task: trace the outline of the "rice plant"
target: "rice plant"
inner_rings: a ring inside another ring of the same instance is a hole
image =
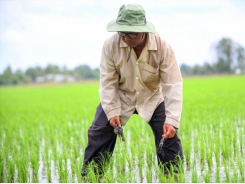
[[[87,141],[87,131],[93,120],[96,109],[99,103],[98,89],[99,83],[64,84],[58,85],[23,86],[7,87],[0,87],[0,183],[57,182],[71,183],[84,182],[122,182],[149,183],[162,182],[224,182],[245,183],[245,176],[245,105],[245,76],[223,76],[219,77],[193,78],[184,78],[184,92],[183,111],[179,133],[182,143],[184,153],[183,172],[169,176],[164,175],[157,162],[154,138],[151,128],[143,119],[136,115],[132,116],[124,128],[125,143],[118,140],[113,154],[107,166],[103,177],[96,175],[92,168],[87,178],[81,177],[81,168]]]

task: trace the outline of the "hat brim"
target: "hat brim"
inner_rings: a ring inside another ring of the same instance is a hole
[[[110,32],[145,32],[154,33],[156,32],[155,29],[154,25],[151,22],[147,21],[147,24],[138,26],[124,25],[118,24],[117,25],[116,20],[112,20],[114,21],[109,22],[107,26],[107,31]]]

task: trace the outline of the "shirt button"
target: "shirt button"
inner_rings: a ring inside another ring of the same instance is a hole
[[[138,62],[135,63],[138,65]]]
[[[137,105],[134,106],[137,108]]]
[[[136,80],[140,79],[138,78],[140,77],[136,77]]]
[[[139,92],[138,92],[135,94],[139,95]]]

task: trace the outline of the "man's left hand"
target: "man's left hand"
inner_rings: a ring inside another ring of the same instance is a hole
[[[164,134],[163,135],[164,139],[173,138],[176,132],[176,129],[174,128],[175,127],[169,124],[164,123],[163,130]]]

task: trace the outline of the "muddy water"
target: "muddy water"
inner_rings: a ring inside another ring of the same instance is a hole
[[[220,182],[225,182],[226,180],[226,175],[225,166],[220,165],[220,168],[219,173],[216,173],[215,165],[214,168],[211,172],[210,175],[210,182],[216,182],[216,175],[219,174]],[[49,183],[44,162],[40,161],[39,163],[40,165],[38,173],[38,181],[41,183]],[[59,183],[59,180],[58,171],[55,167],[54,161],[51,161],[51,182],[54,183]],[[184,173],[185,182],[188,183],[192,183],[192,172],[187,166],[185,162],[184,163],[184,169],[185,175]],[[205,173],[200,166],[200,165],[197,161],[196,165],[196,169],[198,181],[202,183],[205,182],[203,174]],[[139,169],[137,169],[137,162],[133,171],[135,173],[136,177],[136,182],[139,183],[147,183],[147,179],[145,178],[141,178],[140,176]],[[152,183],[159,183],[156,172],[153,168],[152,173]],[[238,167],[236,168],[233,167],[229,174],[231,179],[233,175],[233,170],[238,171],[239,169]],[[70,160],[67,160],[68,164],[67,165],[68,173],[72,173],[70,164]],[[77,183],[78,181],[77,177],[73,176],[72,182]],[[239,173],[238,175],[238,182],[240,178],[241,180],[241,176]],[[130,170],[127,168],[127,164],[125,164],[126,166],[126,172]],[[116,172],[115,172],[113,177],[117,178]],[[143,168],[143,172],[147,170]],[[32,183],[32,180],[28,181]],[[29,177],[32,178],[32,176]],[[131,171],[132,173],[132,168]]]
[[[204,166],[200,162],[200,154],[194,152],[193,146],[191,152],[191,167],[187,165],[184,160],[184,177],[186,183],[193,183],[193,174],[196,174],[197,182],[201,182],[201,183],[205,182],[205,174],[209,173],[210,178],[209,182],[222,182],[227,182],[227,172],[230,179],[231,179],[236,171],[238,180],[236,181],[241,181],[242,176],[239,170],[238,163],[233,163],[228,166],[223,164],[222,159],[222,155],[220,155],[220,165],[217,171],[217,164],[214,153],[212,159],[212,167],[209,171],[207,162],[204,162]],[[134,182],[141,183],[147,183],[146,175],[144,178],[141,178],[139,169],[138,168],[138,160],[137,158],[133,161],[134,168],[129,168],[128,163],[125,163],[125,172],[134,172],[136,177],[136,181]],[[47,173],[45,164],[41,159],[39,163],[38,177],[38,181],[42,183],[48,183]],[[55,168],[55,164],[53,160],[51,160],[51,183],[59,183],[59,177],[57,168]],[[78,181],[77,176],[71,176],[72,174],[70,160],[67,160],[67,169],[70,176],[69,177],[68,182],[72,182],[77,183]],[[154,170],[154,166],[152,166],[153,169],[151,174],[152,178],[152,183],[160,183],[157,177],[156,170]],[[145,151],[144,155],[145,161],[143,164],[143,173],[145,173],[148,166],[146,162],[148,154]],[[116,159],[114,156],[114,168],[115,172],[113,173],[115,179],[117,178],[116,165]],[[157,165],[157,161],[156,158],[155,153],[152,153],[152,160],[154,161],[153,165]],[[131,158],[132,154],[128,145],[127,144],[126,149],[127,153]],[[81,154],[80,160],[83,156],[83,150],[80,148],[78,148]],[[243,144],[241,152],[245,153],[245,148]],[[130,132],[127,135],[127,140],[130,140]],[[193,170],[193,165],[196,167]],[[218,181],[217,180],[217,174],[219,179]],[[238,139],[238,145],[240,142]],[[48,153],[52,155],[52,152]],[[42,158],[41,154],[39,158]],[[130,182],[130,178],[129,180],[128,182]],[[243,161],[245,160],[244,157]],[[29,177],[32,178],[32,176]],[[32,180],[29,181],[32,182]],[[195,158],[195,163],[194,161]]]
[[[237,163],[235,162],[231,163],[227,162],[222,158],[222,154],[220,154],[219,161],[220,164],[218,168],[216,160],[214,153],[212,156],[212,166],[210,170],[208,167],[208,162],[200,163],[201,157],[200,153],[194,153],[194,139],[191,140],[191,148],[190,152],[191,162],[189,166],[184,160],[184,178],[186,183],[193,183],[193,174],[196,174],[197,182],[205,183],[205,174],[210,176],[209,182],[233,182],[227,178],[232,179],[235,174],[237,175],[237,182],[241,181],[241,178],[244,178],[245,173],[242,174],[240,171],[239,164],[243,166],[245,165],[245,150],[244,139],[245,141],[244,127],[241,127],[237,132],[240,137],[242,140],[237,139],[237,144],[240,149],[238,154],[242,163]],[[45,144],[43,139],[40,144],[39,164],[38,175],[38,182],[43,183],[50,183],[48,182],[56,183],[60,182],[58,169],[57,164],[55,161],[50,159],[50,182],[47,176],[47,170],[46,161],[44,161],[42,153],[44,152]],[[136,180],[135,182],[140,183],[148,183],[146,176],[141,177],[139,167],[138,158],[131,159],[132,155],[130,148],[129,141],[127,143],[119,146],[125,146],[125,150],[130,159],[125,163],[125,172],[134,172]],[[151,172],[152,183],[159,183],[159,179],[157,178],[157,174],[155,168],[157,161],[155,153],[150,154],[145,152],[143,155],[144,161],[142,169],[143,169],[143,173],[146,173],[148,168],[147,161],[147,156],[151,155],[152,165],[152,174]],[[71,182],[78,183],[78,178],[76,175],[72,177],[71,160],[66,160],[67,165],[68,177],[67,182]],[[117,175],[116,166],[116,157],[114,157],[113,165],[114,169],[113,176],[116,182]],[[30,162],[28,172],[30,173],[28,182],[33,183],[33,176]],[[77,148],[80,154],[80,158],[77,158],[77,163],[81,163],[79,159],[82,159],[84,150],[79,146]],[[61,143],[56,143],[57,147],[56,148],[58,153],[62,155],[62,148]],[[14,182],[18,182],[18,171],[15,165],[15,173]],[[130,140],[131,138],[130,132],[126,132],[126,140]],[[129,168],[128,162],[132,161],[134,166],[133,168]],[[48,151],[49,158],[52,158],[52,150]],[[127,182],[132,182],[130,177]],[[230,158],[235,158],[232,154]],[[238,159],[230,159],[233,160],[240,160]],[[120,142],[116,144],[121,144]],[[63,164],[65,161],[63,159]]]

